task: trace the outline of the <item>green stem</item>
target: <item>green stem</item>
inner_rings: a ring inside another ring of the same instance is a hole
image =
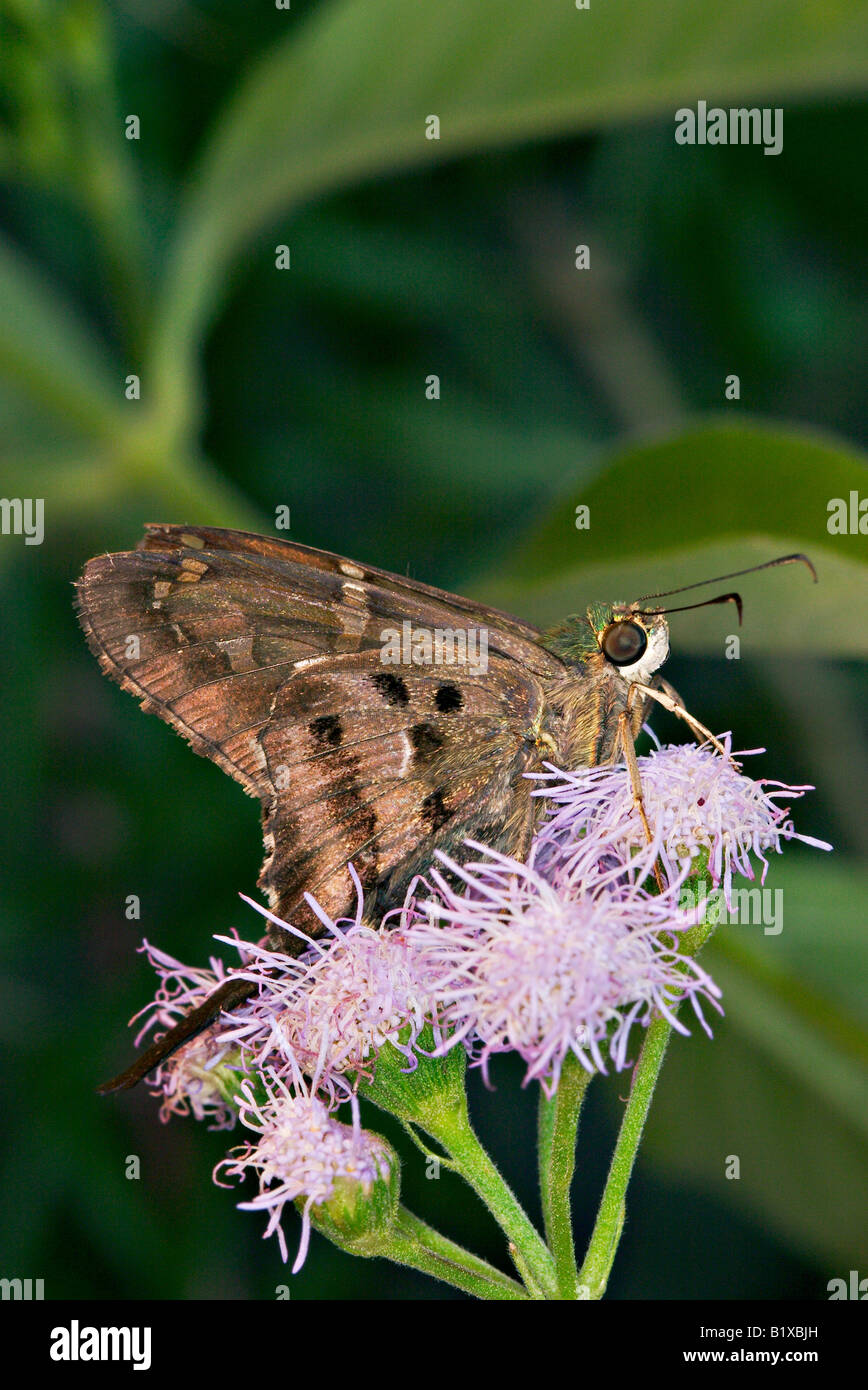
[[[438,1056],[421,1053],[412,1074],[406,1070],[406,1056],[399,1050],[388,1046],[380,1051],[374,1080],[360,1080],[359,1093],[400,1120],[424,1153],[429,1152],[416,1133],[418,1129],[435,1141],[445,1153],[455,1171],[475,1190],[508,1238],[511,1257],[533,1297],[558,1297],[554,1262],[541,1237],[473,1131],[468,1112],[465,1087],[466,1059],[463,1047],[455,1046]],[[435,1046],[432,1033],[425,1046]]]
[[[380,1253],[384,1257],[419,1270],[479,1298],[490,1301],[527,1300],[528,1294],[517,1282],[446,1237],[402,1207]]]
[[[521,1273],[530,1279],[532,1292],[547,1297],[557,1297],[557,1284],[553,1259],[540,1235],[477,1137],[465,1112],[433,1136],[444,1145],[457,1170],[486,1205],[511,1242],[511,1252]]]
[[[663,1017],[658,1015],[649,1025],[642,1049],[634,1070],[631,1088],[593,1232],[579,1276],[580,1285],[587,1287],[589,1298],[600,1299],[604,1294],[622,1230],[625,1212],[625,1197],[642,1133],[671,1032],[671,1024]]]
[[[582,1103],[591,1075],[570,1052],[564,1062],[555,1094],[549,1100],[541,1089],[538,1132],[539,1152],[539,1171],[546,1239],[554,1258],[559,1297],[574,1300],[578,1297],[579,1279],[575,1255],[570,1194],[575,1165],[576,1140]]]

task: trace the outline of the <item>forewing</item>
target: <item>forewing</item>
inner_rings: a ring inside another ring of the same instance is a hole
[[[241,584],[226,569],[220,556],[191,548],[168,553],[134,552],[97,557],[88,563],[78,587],[78,614],[89,643],[104,670],[124,688],[140,696],[144,708],[154,712],[184,735],[198,753],[210,758],[239,781],[249,793],[265,800],[272,795],[256,736],[268,721],[274,696],[296,661],[322,650],[302,622],[294,625],[292,595],[266,582],[257,585],[250,570]]]
[[[306,664],[334,655],[382,648],[384,629],[406,621],[428,627],[486,625],[490,652],[512,657],[528,670],[544,674],[563,669],[557,659],[532,640],[534,629],[454,596],[282,540],[217,529],[150,526],[139,550],[97,557],[88,563],[78,586],[78,612],[89,643],[104,671],[187,738],[196,751],[219,764],[252,794],[269,803],[274,790],[263,764],[258,738],[271,716],[277,693]]]
[[[334,643],[320,650],[358,650],[382,645],[382,628],[405,619],[430,627],[486,627],[489,650],[522,662],[531,672],[552,679],[564,674],[563,662],[540,645],[540,634],[534,627],[510,615],[418,581],[279,538],[219,528],[150,525],[139,549],[167,555],[188,553],[207,561],[212,555],[229,577],[229,558],[233,556],[232,580],[244,590],[245,579],[278,593],[292,593],[301,615],[318,629],[326,605],[325,625]]]

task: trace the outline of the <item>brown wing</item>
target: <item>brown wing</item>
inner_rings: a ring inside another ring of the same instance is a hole
[[[236,561],[235,578],[241,584],[247,575],[258,588],[273,583],[284,602],[290,593],[297,604],[311,603],[313,628],[319,628],[324,600],[332,610],[325,627],[339,637],[339,644],[319,650],[354,650],[380,644],[380,626],[409,618],[428,626],[485,626],[489,634],[489,650],[515,659],[539,676],[555,678],[565,673],[561,660],[539,645],[540,631],[522,620],[459,595],[334,554],[278,538],[227,529],[151,524],[137,549],[169,555],[190,554],[206,562],[211,554],[218,558],[222,572],[231,556]],[[358,630],[360,608],[371,621],[365,629]],[[341,614],[348,628],[342,629]]]
[[[461,819],[461,807],[493,780],[484,770],[509,750],[497,747],[506,721],[513,750],[521,722],[495,701],[482,714],[483,689],[520,690],[529,710],[540,697],[537,679],[564,673],[561,661],[538,645],[535,630],[515,619],[427,586],[286,541],[212,528],[152,526],[137,551],[91,559],[78,586],[78,610],[84,631],[104,670],[232,776],[263,803],[267,833],[280,843],[266,863],[263,879],[281,913],[296,905],[301,894],[323,880],[337,905],[337,857],[348,850],[339,867],[345,878],[346,857],[363,852],[360,828],[368,809],[342,828],[313,823],[317,813],[301,807],[297,832],[292,830],[291,793],[274,782],[273,768],[314,756],[307,701],[322,701],[324,687],[310,681],[326,678],[337,662],[331,694],[347,704],[329,712],[368,721],[365,737],[373,759],[385,702],[372,694],[368,705],[357,706],[346,657],[362,654],[377,667],[385,628],[407,621],[431,628],[487,627],[490,673],[468,692],[468,702],[480,701],[478,719],[491,721],[470,735],[466,760],[481,759],[475,771],[462,766],[466,794],[449,817],[455,827]],[[408,808],[394,787],[385,789],[380,768],[355,750],[362,794],[370,803],[376,785],[392,828],[377,854],[378,882],[399,864],[399,846],[410,854],[412,835],[400,831],[400,814]],[[388,759],[415,721],[406,716],[403,730],[389,723],[378,756]],[[414,831],[424,830],[423,795],[415,810]],[[337,775],[329,777],[329,789],[337,800],[342,786]],[[456,741],[450,737],[453,761],[459,758]],[[330,765],[338,775],[342,765],[339,757]],[[323,773],[331,751],[323,748]],[[341,758],[351,756],[343,742]]]
[[[475,677],[442,669],[430,671],[383,666],[379,651],[345,655],[296,674],[279,690],[272,721],[259,737],[271,779],[280,789],[263,817],[267,856],[260,881],[278,914],[299,923],[303,892],[311,892],[334,917],[351,913],[355,895],[346,865],[351,861],[380,909],[398,903],[412,875],[430,865],[436,847],[458,855],[467,834],[503,850],[524,855],[531,834],[531,785],[522,774],[537,758],[532,729],[542,710],[543,692],[538,682],[507,660],[492,658],[486,672]]]

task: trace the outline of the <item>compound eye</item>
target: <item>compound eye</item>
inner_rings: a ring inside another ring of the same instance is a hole
[[[618,621],[609,625],[601,638],[601,647],[605,656],[616,666],[630,665],[639,660],[644,654],[648,645],[646,632],[639,624],[629,621]]]

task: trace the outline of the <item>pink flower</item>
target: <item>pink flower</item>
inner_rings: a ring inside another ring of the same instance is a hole
[[[325,1104],[309,1091],[300,1072],[294,1076],[294,1094],[275,1073],[262,1080],[268,1099],[256,1099],[251,1081],[242,1082],[239,1115],[243,1124],[258,1135],[256,1143],[248,1142],[219,1163],[214,1172],[215,1182],[222,1167],[230,1177],[242,1177],[251,1170],[259,1175],[259,1193],[254,1199],[238,1204],[240,1210],[267,1211],[269,1215],[265,1236],[276,1233],[284,1262],[289,1257],[281,1222],[285,1204],[304,1197],[302,1237],[292,1273],[299,1271],[308,1250],[312,1207],[329,1202],[336,1194],[337,1186],[342,1178],[370,1192],[376,1182],[389,1180],[392,1160],[385,1140],[360,1128],[357,1100],[351,1097],[352,1123],[348,1127],[333,1118]]]
[[[227,1059],[233,1060],[231,1046],[218,1038],[219,1024],[215,1023],[160,1063],[150,1083],[152,1094],[163,1096],[159,1116],[164,1123],[173,1115],[193,1114],[196,1119],[212,1119],[209,1129],[231,1129],[236,1121],[236,1109],[231,1100],[237,1087],[237,1081]],[[188,967],[145,941],[141,947],[161,979],[155,998],[136,1017],[147,1016],[135,1039],[137,1047],[151,1028],[169,1028],[208,997],[228,974],[220,959],[211,957],[210,969]]]
[[[777,799],[799,797],[812,788],[747,777],[708,744],[665,746],[638,760],[645,810],[654,839],[650,852],[659,854],[671,882],[683,867],[705,850],[714,886],[722,881],[729,906],[733,873],[754,879],[753,854],[762,864],[762,882],[768,868],[767,851],[781,852],[782,842],[797,839],[821,849],[832,849],[828,843],[797,833],[786,809],[775,804]],[[553,768],[537,777],[543,785],[532,794],[550,802],[550,817],[540,830],[536,852],[548,862],[555,858],[568,863],[585,853],[585,840],[598,836],[608,840],[613,852],[625,860],[637,853],[647,858],[650,847],[635,807],[627,768],[622,764],[564,772]],[[721,739],[729,752],[730,734]]]
[[[253,962],[236,973],[258,984],[260,992],[233,1011],[232,1020],[219,1030],[221,1044],[239,1046],[254,1067],[270,1066],[282,1074],[301,1071],[316,1079],[316,1089],[334,1103],[351,1090],[357,1076],[372,1076],[377,1051],[388,1041],[406,1053],[411,1070],[416,1064],[412,1046],[426,1021],[431,1006],[418,957],[398,919],[406,917],[402,909],[388,914],[377,928],[363,922],[363,890],[354,869],[350,866],[357,890],[356,918],[333,921],[309,894],[307,900],[326,928],[324,937],[312,938],[303,935],[248,898],[243,898],[263,916],[304,938],[309,947],[300,959],[249,945],[243,946]]]
[[[682,1033],[688,1032],[673,1011],[687,997],[707,1032],[700,1002],[702,995],[716,1007],[720,991],[702,967],[673,948],[679,934],[697,921],[697,913],[680,910],[676,898],[684,875],[663,895],[654,896],[624,874],[623,864],[598,872],[590,888],[566,887],[527,865],[468,840],[481,858],[463,867],[441,853],[438,857],[465,889],[460,892],[436,870],[431,873],[440,897],[418,904],[425,915],[408,930],[411,940],[431,963],[434,1002],[443,1024],[455,1030],[438,1048],[441,1052],[463,1038],[484,1070],[492,1053],[516,1050],[528,1064],[526,1080],[540,1079],[548,1095],[556,1089],[563,1061],[571,1051],[588,1070],[606,1071],[607,1057],[617,1070],[625,1066],[630,1031],[635,1021],[645,1025],[658,1010]],[[598,860],[604,856],[604,841],[586,849]]]

